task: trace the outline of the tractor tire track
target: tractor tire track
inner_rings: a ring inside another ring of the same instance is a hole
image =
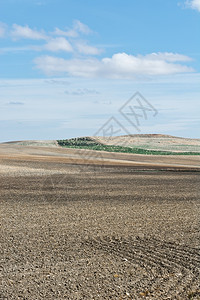
[[[153,294],[160,288],[161,290],[162,297],[169,299],[167,295],[171,295],[172,299],[182,299],[179,297],[184,297],[192,288],[198,290],[198,282],[200,267],[200,256],[198,253],[197,249],[181,246],[180,248],[176,243],[162,242],[153,238],[144,239],[140,238],[132,239],[134,238],[124,239],[105,237],[99,237],[85,241],[85,243],[88,246],[121,258],[123,260],[125,260],[134,265],[138,265],[146,269],[152,279],[147,282],[145,278],[140,280],[140,284],[144,286],[146,290]],[[156,269],[156,274],[151,270]]]

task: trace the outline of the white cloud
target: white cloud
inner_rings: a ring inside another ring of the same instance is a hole
[[[66,39],[62,37],[57,37],[59,38],[53,38],[48,40],[48,42],[44,45],[30,45],[26,46],[10,47],[0,47],[0,54],[3,54],[9,52],[16,52],[35,51],[43,51],[45,50],[53,52],[63,51],[68,52],[72,52],[73,50],[72,46],[71,45]]]
[[[49,56],[43,56],[36,58],[35,62],[38,69],[42,70],[45,74],[49,75],[60,74],[67,74],[73,76],[83,77],[88,78],[95,78],[99,77],[106,78],[118,78],[116,79],[125,78],[125,79],[134,78],[135,76],[152,75],[162,75],[193,72],[194,71],[192,68],[185,65],[174,63],[177,61],[188,61],[191,59],[189,57],[182,55],[170,53],[157,53],[157,58],[155,53],[144,56],[137,56],[129,55],[125,53],[118,53],[109,58],[104,58],[100,60],[94,58],[88,59],[74,59],[66,60],[66,59]]]
[[[76,46],[79,52],[83,54],[92,55],[97,55],[101,53],[102,51],[102,50],[97,48],[93,46],[88,45],[86,42],[80,42],[76,43]]]
[[[75,30],[84,34],[90,34],[92,32],[90,28],[89,27],[78,20],[75,20],[74,23],[74,28]]]
[[[80,88],[73,91],[69,91],[67,90],[66,89],[65,94],[77,96],[88,95],[96,95],[100,94],[97,90],[93,89],[83,88],[82,89]]]
[[[56,27],[53,33],[55,35],[61,36],[65,36],[73,38],[77,37],[79,34],[80,33],[87,35],[91,33],[92,33],[92,31],[87,25],[83,23],[78,20],[76,20],[73,22],[73,26],[72,29],[68,29],[67,31],[62,30]]]
[[[33,51],[41,51],[46,50],[54,52],[61,51],[72,52],[75,48],[79,53],[89,55],[94,55],[101,54],[102,50],[92,46],[88,45],[86,41],[78,41],[77,38],[81,32],[83,34],[88,34],[92,32],[89,27],[78,20],[73,22],[73,27],[67,31],[60,30],[59,28],[56,28],[54,32],[52,32],[48,35],[42,30],[31,29],[28,25],[22,26],[17,24],[13,24],[11,29],[9,32],[9,36],[13,38],[14,42],[20,39],[41,40],[45,40],[47,44],[43,45],[37,45],[14,47],[1,48],[0,51],[1,54],[7,52],[12,52],[28,50]],[[0,22],[0,37],[4,36],[6,28],[6,25]],[[76,38],[69,41],[65,37],[72,38]],[[54,37],[51,35],[56,35],[59,37]]]
[[[17,101],[19,102],[16,101],[11,101],[7,104],[10,105],[24,105],[24,103],[22,102]]]
[[[199,11],[200,13],[200,0],[190,0],[192,1],[187,1],[186,4],[187,6],[191,7],[191,8]]]
[[[34,46],[20,46],[16,47],[3,47],[1,48],[0,46],[0,54],[2,54],[12,52],[23,52],[27,51],[36,50],[36,47]]]
[[[87,60],[76,59],[66,60],[62,58],[60,58],[49,56],[42,56],[37,58],[36,57],[35,61],[37,68],[42,70],[44,73],[49,75],[67,73],[73,76],[90,77],[95,77],[95,73],[96,75],[101,66],[101,63],[96,59],[85,59]]]
[[[189,61],[193,60],[189,57],[181,54],[165,52],[163,53],[160,52],[156,53],[152,53],[145,56],[147,59],[156,60],[164,60],[169,62],[186,61],[184,62]]]
[[[47,37],[43,31],[39,31],[31,29],[28,25],[24,26],[16,25],[18,24],[13,24],[13,30],[11,32],[11,36],[15,39],[23,38],[25,39],[29,39],[38,40],[47,39]]]
[[[58,28],[55,28],[54,32],[52,33],[55,35],[62,36],[73,37],[73,38],[78,36],[78,33],[73,29],[65,31],[62,30]]]
[[[73,49],[70,43],[63,37],[56,37],[58,38],[53,38],[49,40],[47,44],[43,47],[45,49],[53,52],[60,51],[72,52],[73,50]]]
[[[3,37],[4,37],[6,30],[6,24],[5,24],[1,22],[0,23],[0,38]]]

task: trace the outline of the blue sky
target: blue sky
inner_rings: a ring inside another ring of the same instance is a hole
[[[0,141],[31,139],[57,139],[88,135],[94,135],[107,121],[110,117],[114,117],[130,133],[160,133],[195,138],[199,138],[200,112],[200,42],[199,38],[200,18],[200,0],[139,0],[111,0],[107,1],[101,0],[0,0],[0,106],[1,110],[0,119]],[[149,110],[148,116],[140,115],[140,132],[120,113],[120,109],[127,100],[138,91],[158,112],[155,117]]]

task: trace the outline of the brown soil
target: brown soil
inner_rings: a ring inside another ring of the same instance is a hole
[[[200,267],[199,216],[200,192],[199,157],[161,157],[137,155],[104,153],[102,159],[97,152],[85,152],[69,149],[30,147],[7,145],[0,145],[0,198],[1,204],[0,217],[1,227],[0,238],[1,244],[0,299],[124,299],[200,299],[199,276]]]

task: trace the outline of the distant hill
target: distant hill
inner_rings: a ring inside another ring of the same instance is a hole
[[[143,135],[139,134],[137,135],[127,135],[112,137],[82,137],[63,140],[57,140],[58,144],[63,147],[78,148],[82,148],[86,149],[103,151],[116,152],[134,153],[143,154],[156,154],[160,155],[169,154],[188,154],[186,155],[195,154],[200,154],[200,139],[190,139],[158,134],[145,134]]]
[[[58,144],[56,140],[25,140],[23,141],[11,141],[3,143],[1,144],[13,144],[18,145],[29,146],[46,147],[58,147]]]
[[[135,135],[127,135],[116,137],[101,137],[95,138],[95,140],[101,143],[108,145],[112,145],[125,146],[133,148],[135,147],[150,150],[157,150],[183,152],[200,152],[200,139],[194,139],[178,137],[168,135],[156,134],[137,134]]]
[[[113,137],[104,137],[100,136],[96,137],[89,136],[83,137],[79,137],[68,139],[56,141],[57,140],[36,140],[16,141],[6,142],[11,144],[27,146],[51,147],[69,146],[88,147],[94,147],[100,145],[111,146],[128,147],[134,149],[140,149],[148,151],[157,151],[180,152],[189,152],[193,153],[196,152],[200,153],[200,139],[196,139],[186,138],[160,134],[136,134],[132,135],[125,135]]]

